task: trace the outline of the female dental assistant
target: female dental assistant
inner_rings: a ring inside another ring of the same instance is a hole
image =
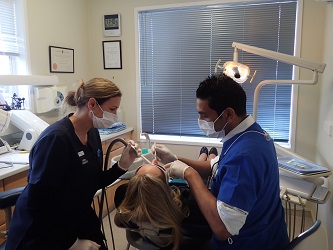
[[[51,125],[41,134],[30,152],[30,167],[28,177],[28,184],[19,198],[17,202],[9,232],[6,249],[10,250],[17,249],[46,249],[50,250],[57,249],[85,250],[106,249],[98,218],[91,206],[93,198],[97,190],[112,183],[125,172],[135,159],[136,155],[130,153],[131,146],[130,144],[125,148],[119,161],[107,171],[102,171],[103,155],[101,141],[97,128],[104,128],[113,124],[116,120],[116,114],[120,104],[122,94],[114,83],[104,78],[94,78],[80,85],[76,91],[70,91],[65,100],[66,105],[77,107],[76,111]]]

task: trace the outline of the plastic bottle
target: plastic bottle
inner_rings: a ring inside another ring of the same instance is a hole
[[[142,147],[141,152],[143,154],[147,154],[149,153],[150,145],[150,139],[148,134],[146,133],[142,133],[141,135],[146,137],[146,141],[144,146]]]

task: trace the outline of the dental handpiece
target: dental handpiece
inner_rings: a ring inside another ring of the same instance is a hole
[[[154,157],[156,161],[157,159],[156,146],[156,142],[154,142],[154,147],[155,151],[154,152]]]

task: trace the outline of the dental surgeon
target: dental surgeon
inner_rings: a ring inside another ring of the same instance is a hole
[[[201,82],[196,92],[197,101],[196,106],[199,115],[198,122],[200,127],[208,137],[222,138],[223,146],[219,161],[211,167],[204,165],[191,167],[183,162],[184,158],[178,157],[163,145],[155,145],[152,149],[164,164],[172,162],[169,169],[171,176],[186,179],[202,213],[208,222],[213,232],[210,247],[214,250],[220,249],[255,250],[276,250],[281,249],[289,243],[284,216],[284,212],[279,195],[279,177],[277,157],[273,141],[267,132],[262,129],[246,111],[246,93],[240,85],[226,75],[222,74],[209,77]],[[203,179],[209,179],[205,184]],[[210,177],[204,175],[209,172]]]
[[[122,94],[117,86],[109,80],[104,78],[94,78],[86,82],[82,82],[76,91],[70,91],[65,100],[66,105],[75,107],[76,111],[52,124],[42,132],[32,149],[29,156],[30,169],[28,175],[28,184],[18,199],[10,226],[6,249],[43,250],[106,250],[105,239],[101,231],[99,220],[91,205],[95,194],[98,190],[112,183],[127,171],[128,167],[133,163],[137,155],[131,152],[131,142],[125,148],[119,161],[106,171],[102,170],[103,156],[101,140],[97,128],[105,128],[111,126],[117,119],[117,110],[120,104]]]

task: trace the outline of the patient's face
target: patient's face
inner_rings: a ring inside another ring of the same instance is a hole
[[[147,164],[142,166],[137,170],[136,174],[141,175],[143,175],[148,174],[153,175],[160,178],[164,181],[166,180],[166,177],[164,172],[158,167],[155,165]],[[152,163],[155,164],[154,160]]]

